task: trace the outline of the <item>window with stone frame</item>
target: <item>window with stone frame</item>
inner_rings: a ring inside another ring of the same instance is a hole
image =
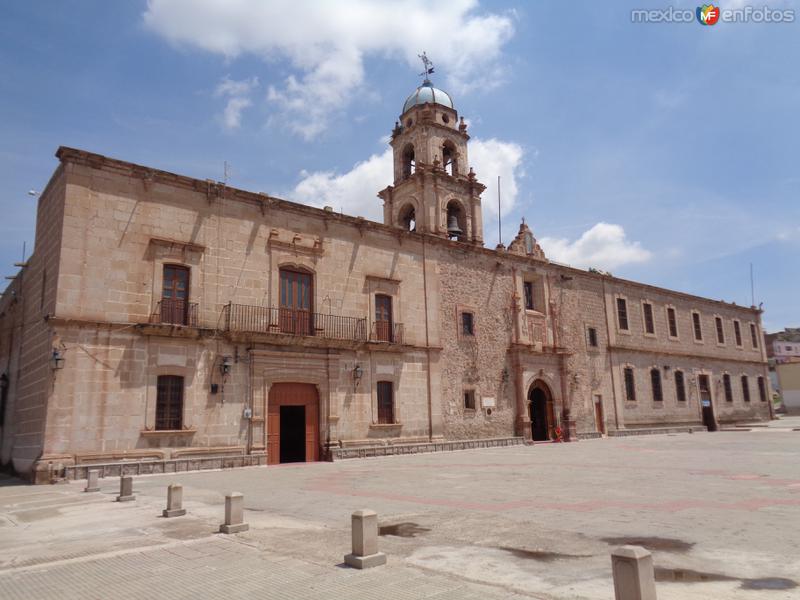
[[[663,402],[663,394],[661,378],[661,371],[657,368],[652,368],[650,372],[651,378],[651,384],[652,388],[653,400],[657,402]]]
[[[767,395],[765,378],[763,376],[759,376],[757,380],[758,389],[759,393],[759,398],[761,402],[767,402]]]
[[[525,310],[534,310],[534,303],[533,282],[528,281],[523,282]]]
[[[464,389],[464,408],[467,410],[475,410],[476,406],[476,401],[475,390],[471,389]]]
[[[715,322],[717,338],[717,344],[724,344],[725,340],[723,322],[722,318],[718,316],[715,317]]]
[[[734,320],[733,323],[734,327],[735,341],[737,347],[742,347],[742,338],[740,322],[738,320]]]
[[[631,401],[636,401],[636,396],[634,370],[632,367],[624,367],[624,380],[625,386],[626,400]]]
[[[655,327],[653,309],[653,305],[646,301],[643,305],[643,312],[645,328],[645,333],[653,335],[655,334]]]
[[[162,375],[157,377],[157,390],[156,405],[155,430],[181,430],[183,425],[182,418],[183,414],[184,380],[183,376],[167,375]]]
[[[676,397],[679,402],[686,402],[686,392],[684,375],[683,371],[677,370],[674,375],[676,390]]]
[[[723,385],[725,396],[725,400],[728,402],[733,402],[733,394],[732,389],[731,378],[729,374],[725,373],[723,376]]]
[[[627,299],[619,297],[617,299],[617,306],[618,326],[620,330],[627,331],[629,330],[628,316],[627,305]]]
[[[741,375],[741,381],[743,396],[744,401],[749,403],[751,401],[749,383],[749,379],[747,375]]]
[[[379,381],[377,384],[377,398],[378,424],[395,424],[393,384],[391,381]]]
[[[463,311],[461,314],[461,332],[462,336],[468,336],[470,337],[475,335],[474,313],[469,311]]]
[[[667,318],[668,322],[669,336],[674,338],[678,338],[678,330],[676,314],[676,309],[673,307],[667,307]]]
[[[751,339],[753,349],[758,349],[758,342],[757,329],[755,324],[754,323],[750,323],[750,327]]]
[[[544,278],[538,274],[524,274],[523,287],[523,298],[525,310],[536,311],[540,313],[546,313],[545,289]]]
[[[587,342],[589,347],[594,348],[598,348],[598,342],[597,329],[593,327],[587,327]]]
[[[699,342],[703,340],[702,327],[700,314],[697,312],[692,312],[692,316],[694,332],[694,339]]]

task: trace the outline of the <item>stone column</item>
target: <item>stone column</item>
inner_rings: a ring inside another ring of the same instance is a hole
[[[182,485],[178,484],[172,484],[168,486],[167,501],[167,507],[162,513],[163,517],[168,518],[186,515],[186,510],[182,508]]]
[[[120,493],[116,500],[119,502],[131,501],[135,500],[135,495],[133,495],[132,482],[132,476],[121,476],[120,481]]]
[[[651,553],[639,546],[622,546],[612,551],[612,568],[616,600],[656,600],[656,593],[653,562]]]
[[[220,527],[220,533],[231,534],[249,530],[249,525],[243,521],[243,494],[235,492],[231,492],[225,496],[225,522]]]
[[[87,471],[87,485],[84,492],[96,492],[100,491],[99,484],[99,470],[92,469]]]
[[[351,518],[352,528],[352,553],[345,556],[344,560],[347,565],[360,569],[375,567],[386,563],[386,555],[378,551],[377,539],[378,535],[377,513],[371,510],[363,509],[353,513]]]

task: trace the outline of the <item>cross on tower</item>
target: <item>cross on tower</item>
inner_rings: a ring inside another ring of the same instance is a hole
[[[418,75],[424,77],[424,83],[430,83],[428,76],[434,72],[433,64],[431,60],[427,56],[425,51],[418,56],[423,63],[424,67],[424,71]]]

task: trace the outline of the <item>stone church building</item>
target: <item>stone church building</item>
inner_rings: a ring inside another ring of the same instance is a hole
[[[337,458],[614,435],[675,428],[715,428],[727,422],[771,417],[760,311],[549,262],[525,223],[508,247],[484,248],[481,197],[484,188],[469,165],[467,128],[448,95],[426,80],[406,101],[392,133],[394,183],[378,193],[384,208],[383,224],[66,147],[58,148],[59,165],[38,201],[35,250],[7,288],[0,302],[0,463],[36,481],[85,475],[86,465],[101,465],[110,472],[150,472]]]

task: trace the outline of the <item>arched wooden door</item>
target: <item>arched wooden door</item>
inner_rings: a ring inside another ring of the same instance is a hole
[[[532,437],[533,441],[545,441],[554,438],[555,419],[553,401],[552,395],[547,385],[540,381],[536,381],[531,387],[528,395]]]
[[[319,401],[316,387],[312,384],[296,383],[276,383],[270,387],[268,403],[267,453],[268,464],[274,464],[290,462],[309,462],[319,460]]]

